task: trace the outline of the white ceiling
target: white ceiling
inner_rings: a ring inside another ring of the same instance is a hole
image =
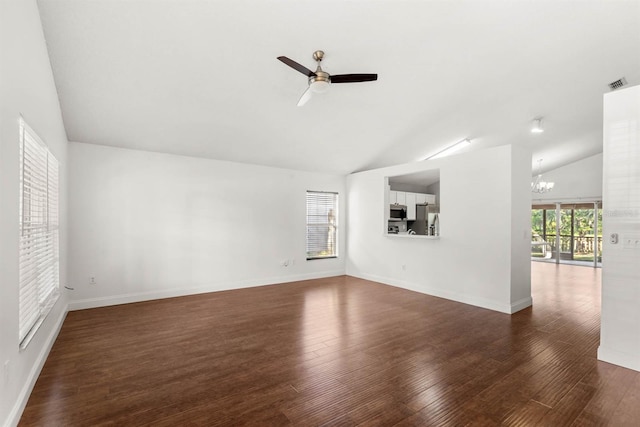
[[[544,171],[602,152],[602,97],[611,82],[625,76],[631,86],[640,84],[640,1],[481,1],[315,0],[38,0],[42,20],[69,141],[75,141],[305,170],[344,173],[419,160],[463,138],[472,138],[471,150],[512,143],[533,149],[532,166],[542,157]],[[328,93],[314,98],[302,108],[295,105],[306,87],[306,77],[275,59],[282,54],[314,70],[313,50],[325,50],[324,69],[331,74],[378,73],[378,82],[333,85]],[[533,135],[529,130],[533,117],[544,116],[545,134]]]
[[[417,184],[423,186],[428,186],[437,182],[440,181],[440,169],[428,169],[421,171],[403,175],[397,175],[389,177],[389,183],[406,184]]]

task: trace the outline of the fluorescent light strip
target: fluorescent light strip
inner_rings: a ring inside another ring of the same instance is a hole
[[[472,142],[467,138],[466,138],[444,149],[439,152],[424,159],[425,160],[434,159],[444,157],[452,154],[456,152],[470,144]]]

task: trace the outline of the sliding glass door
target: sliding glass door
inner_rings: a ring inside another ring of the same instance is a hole
[[[532,248],[531,253],[532,259],[574,263],[596,265],[601,262],[602,246],[602,210],[599,204],[592,203],[572,204],[534,205],[531,212],[532,236]]]
[[[593,262],[596,256],[599,263],[601,262],[602,242],[602,209],[598,209],[596,213],[594,208],[589,209],[583,208],[574,209],[573,257],[574,260]],[[595,215],[597,215],[597,229],[594,233],[594,225],[596,221]]]

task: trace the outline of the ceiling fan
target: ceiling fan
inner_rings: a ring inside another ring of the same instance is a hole
[[[297,105],[302,106],[309,100],[314,93],[323,93],[327,91],[331,83],[350,83],[372,81],[377,80],[377,74],[350,74],[332,75],[322,70],[320,64],[324,56],[324,52],[320,50],[313,52],[313,58],[318,63],[316,71],[314,72],[302,65],[284,56],[279,56],[277,59],[308,77],[308,87],[299,100]]]

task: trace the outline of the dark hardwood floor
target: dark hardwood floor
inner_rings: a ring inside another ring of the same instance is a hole
[[[70,312],[34,389],[21,420],[21,425],[53,426],[138,425],[168,426],[191,425],[345,425],[495,426],[500,425],[588,426],[593,425],[640,426],[640,373],[595,360],[599,339],[600,271],[585,267],[532,263],[534,307],[511,316],[350,277],[339,277]]]

